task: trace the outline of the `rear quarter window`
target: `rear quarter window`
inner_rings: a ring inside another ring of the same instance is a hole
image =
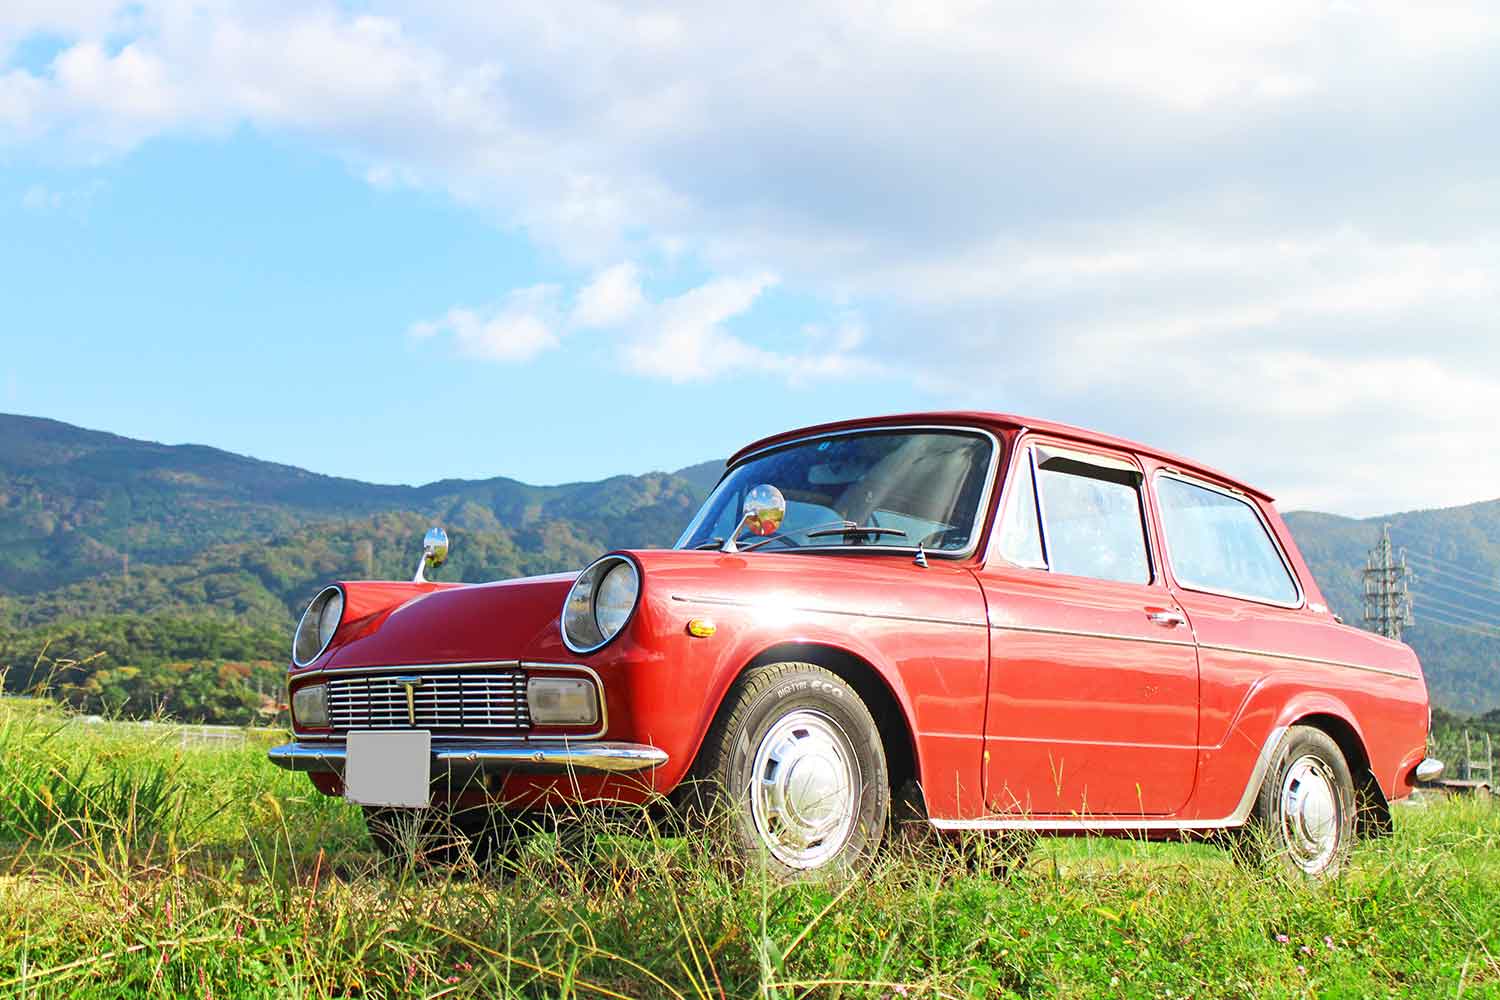
[[[1167,552],[1176,581],[1184,587],[1279,605],[1296,605],[1300,599],[1298,587],[1258,512],[1244,499],[1169,475],[1159,475],[1155,482]]]

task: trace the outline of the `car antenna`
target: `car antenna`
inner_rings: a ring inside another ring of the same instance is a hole
[[[919,540],[915,555],[913,560],[914,564],[924,568],[928,568],[929,563],[923,546]]]

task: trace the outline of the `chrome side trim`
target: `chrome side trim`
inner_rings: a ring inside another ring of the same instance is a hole
[[[1183,751],[1187,750],[1198,752],[1206,750],[1216,750],[1220,747],[1206,747],[1196,744],[1164,744],[1148,742],[1133,742],[1114,740],[1071,739],[1048,737],[1044,739],[1030,736],[1025,737],[988,734],[983,737],[986,741],[1024,743],[1045,743],[1049,745],[1078,746]]]
[[[1297,593],[1296,603],[1279,602],[1236,592],[1192,585],[1179,578],[1172,558],[1164,517],[1161,524],[1161,540],[1174,582],[1187,590],[1291,610],[1299,610],[1307,607],[1307,597],[1302,583],[1276,534],[1271,528],[1259,506],[1245,494],[1189,475],[1168,467],[1160,469],[1152,476],[1152,492],[1156,491],[1155,481],[1163,477],[1174,479],[1192,486],[1216,493],[1249,507],[1269,539]],[[1160,501],[1158,496],[1156,502],[1159,510]]]
[[[637,771],[665,764],[669,758],[666,752],[650,745],[620,742],[590,742],[578,746],[562,740],[505,746],[464,740],[434,742],[431,757],[434,771],[451,768],[470,769],[480,772],[507,772],[564,773],[570,771],[602,773],[621,773]],[[342,774],[347,750],[341,745],[318,745],[295,742],[271,748],[268,752],[270,762],[288,770]]]
[[[1418,675],[1400,671],[1350,662],[1295,654],[1253,649],[1220,644],[1199,643],[1199,649],[1209,650],[1255,656],[1350,669],[1413,680],[1418,679]]]
[[[673,549],[680,549],[699,527],[703,517],[726,479],[734,469],[759,456],[811,441],[862,434],[914,431],[931,431],[967,434],[982,437],[990,443],[991,451],[981,494],[978,500],[969,545],[963,550],[933,550],[927,553],[931,557],[960,560],[972,556],[978,549],[996,484],[996,472],[1004,449],[997,435],[986,428],[970,424],[951,424],[871,425],[809,435],[775,443],[746,454],[726,469],[680,537],[673,545]],[[892,546],[871,545],[859,547],[871,552],[910,553],[916,551],[914,546]],[[850,546],[801,546],[800,551],[848,551]]]
[[[1192,639],[1173,639],[1149,636],[1066,629],[1041,626],[1030,626],[997,624],[991,623],[990,628],[1005,631],[1091,638],[1162,645],[1193,647],[1197,645]]]
[[[1445,769],[1445,765],[1442,761],[1429,757],[1420,762],[1414,770],[1414,778],[1420,782],[1430,782],[1438,780],[1442,775]]]
[[[602,680],[595,670],[586,665],[514,660],[496,660],[437,664],[403,664],[361,667],[327,668],[299,673],[291,679],[301,682],[305,679],[351,674],[402,673],[426,672],[444,670],[510,669],[575,672],[583,673],[592,679],[599,697],[600,717],[598,728],[594,732],[567,736],[569,740],[585,741],[597,739],[607,732],[609,723],[607,698]],[[489,744],[522,743],[536,738],[524,735],[493,736],[465,735],[461,739]],[[322,744],[342,743],[342,736],[333,733],[300,731],[293,726],[293,735],[300,741],[316,741]]]
[[[781,610],[803,613],[823,614],[874,619],[978,628],[989,628],[986,622],[889,614],[874,614],[867,612],[805,606],[777,607]],[[745,601],[724,597],[696,595],[672,594],[671,599],[678,602],[750,608],[767,606],[759,602]]]
[[[1401,671],[1344,661],[1296,654],[1209,643],[1196,643],[1192,641],[1047,627],[997,624],[992,623],[990,627],[997,630],[1093,638],[1167,645],[1196,646],[1201,650],[1224,652],[1355,670],[1412,680],[1418,679],[1417,675]]]
[[[969,820],[930,819],[929,823],[936,829],[948,831],[971,830],[1098,831],[1159,831],[1220,829],[1241,826],[1247,821],[1266,774],[1289,727],[1279,726],[1272,730],[1259,752],[1249,780],[1234,811],[1222,818],[1201,820],[1190,819],[1069,816],[1055,817],[982,818]]]

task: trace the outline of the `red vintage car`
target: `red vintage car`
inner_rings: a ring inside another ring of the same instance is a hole
[[[295,741],[270,751],[273,763],[308,772],[319,790],[364,804],[377,837],[391,817],[465,814],[517,818],[563,803],[661,803],[720,806],[733,832],[728,849],[786,874],[857,864],[877,851],[903,801],[938,835],[961,831],[1125,832],[1164,836],[1258,825],[1288,865],[1314,876],[1337,870],[1356,835],[1386,829],[1390,804],[1442,769],[1424,753],[1431,714],[1420,664],[1408,646],[1344,625],[1328,608],[1269,496],[1199,463],[1109,436],[1045,421],[980,412],[902,415],[816,426],[767,438],[740,451],[673,549],[609,552],[580,573],[465,586],[424,580],[334,583],[315,598],[298,626],[289,681]],[[428,565],[440,563],[447,541],[429,534]]]

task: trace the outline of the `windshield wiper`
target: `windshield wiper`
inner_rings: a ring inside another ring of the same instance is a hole
[[[898,528],[873,525],[859,525],[849,520],[842,520],[823,525],[818,525],[768,537],[740,547],[740,551],[750,551],[774,541],[782,540],[798,535],[804,535],[809,538],[827,537],[837,535],[845,537],[888,534],[907,538],[907,532]]]
[[[844,522],[841,526],[805,532],[808,538],[812,538],[839,535],[847,536],[856,535],[897,535],[901,537],[907,537],[907,532],[898,528],[873,525],[857,525],[852,522]]]

